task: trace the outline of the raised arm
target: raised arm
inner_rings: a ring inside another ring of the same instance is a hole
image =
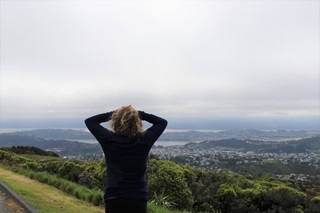
[[[105,113],[104,113],[93,116],[86,119],[85,118],[85,123],[88,129],[99,142],[104,138],[107,137],[110,132],[110,131],[102,126],[101,123],[109,121],[111,118],[113,111]]]
[[[165,119],[162,118],[155,115],[146,113],[143,111],[139,111],[140,119],[148,122],[152,124],[152,126],[145,131],[145,136],[148,140],[148,141],[152,143],[151,145],[158,139],[165,129],[168,123]]]

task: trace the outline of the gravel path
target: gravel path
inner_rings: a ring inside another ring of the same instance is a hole
[[[6,204],[5,198],[6,200],[6,194],[2,191],[0,189],[0,213],[12,213],[14,212],[10,210]]]

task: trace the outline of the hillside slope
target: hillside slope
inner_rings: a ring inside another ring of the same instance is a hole
[[[71,196],[66,195],[65,193],[55,188],[50,186],[28,178],[18,174],[12,172],[0,167],[0,180],[9,186],[18,194],[24,198],[27,202],[41,213],[56,213],[61,211],[71,213],[85,213],[89,212],[96,213],[103,213],[105,208],[93,206],[85,202],[79,200]]]

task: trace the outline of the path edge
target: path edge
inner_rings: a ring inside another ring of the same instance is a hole
[[[8,186],[2,182],[0,180],[0,190],[4,191],[8,196],[12,199],[25,210],[26,213],[40,213],[36,210],[31,206],[20,196],[15,192]]]

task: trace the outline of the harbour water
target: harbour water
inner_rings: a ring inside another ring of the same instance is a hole
[[[191,142],[191,141],[158,141],[153,145],[158,146],[169,146],[184,145]],[[11,133],[21,131],[26,131],[38,129],[40,128],[0,128],[0,134],[3,133]],[[87,139],[76,139],[78,140],[72,139],[66,139],[64,140],[76,141],[86,143],[97,143],[97,142],[94,138],[93,140]],[[177,132],[190,131],[188,130],[177,130],[169,129],[164,132]],[[87,131],[87,129],[73,128],[67,128],[70,129],[82,131]],[[210,131],[208,130],[196,130],[199,131]],[[218,130],[210,130],[213,131],[220,131]]]
[[[190,140],[189,142],[181,141],[158,141],[153,145],[158,146],[169,146],[184,145],[188,143],[190,143]],[[70,140],[72,141],[76,141],[86,143],[97,143],[97,141],[95,140]],[[70,139],[65,139],[68,140]]]

